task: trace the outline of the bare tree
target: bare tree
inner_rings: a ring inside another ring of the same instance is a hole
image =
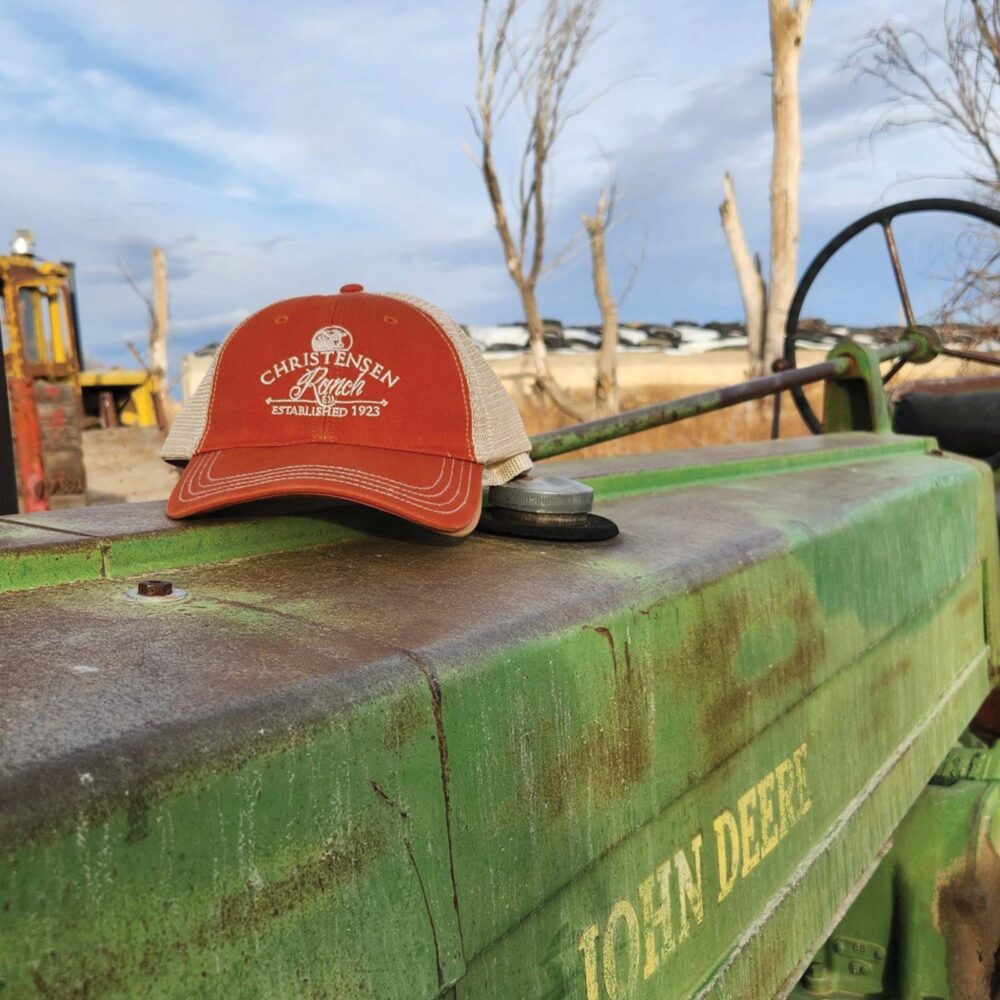
[[[740,220],[731,176],[727,173],[724,179],[724,199],[720,207],[721,219],[733,259],[744,305],[748,335],[749,373],[752,377],[769,371],[773,361],[781,355],[784,330],[797,276],[797,253],[799,229],[799,179],[801,164],[801,146],[798,77],[801,49],[813,0],[768,0],[772,60],[771,95],[773,132],[773,147],[770,192],[771,220],[769,282],[765,285],[760,266],[751,255]]]
[[[729,246],[743,301],[751,374],[759,374],[763,356],[763,336],[766,313],[767,290],[764,278],[761,272],[759,255],[751,254],[739,216],[731,173],[726,172],[723,179],[724,199],[720,207],[720,214],[724,231]]]
[[[545,0],[539,20],[526,37],[519,38],[516,21],[525,0],[483,0],[477,38],[478,61],[475,104],[469,110],[479,147],[474,159],[482,174],[508,270],[522,302],[539,387],[565,412],[579,420],[588,415],[588,408],[571,397],[556,381],[549,366],[536,288],[546,263],[548,181],[554,148],[568,121],[582,110],[582,106],[570,104],[570,85],[582,59],[597,36],[596,20],[603,0]],[[528,122],[512,194],[507,198],[500,182],[496,160],[497,129],[513,103],[521,101]]]
[[[885,111],[875,131],[913,126],[934,127],[950,137],[965,156],[965,177],[977,198],[996,207],[1000,200],[1000,0],[947,0],[943,8],[943,39],[937,43],[918,30],[886,23],[870,32],[851,60],[861,75],[878,79],[888,91]],[[995,229],[988,232],[976,228],[961,235],[958,248],[962,268],[941,310],[943,319],[962,311],[979,320],[995,319],[1000,301],[1000,246]]]
[[[167,429],[170,421],[166,401],[168,393],[167,382],[167,343],[168,309],[167,269],[164,251],[159,247],[153,247],[152,252],[152,294],[147,294],[123,262],[119,260],[118,265],[124,279],[145,304],[149,319],[148,347],[149,351],[149,363],[144,359],[133,343],[125,342],[127,346],[147,373],[152,384],[152,398],[160,429]]]
[[[595,401],[598,415],[606,415],[618,412],[618,395],[617,376],[618,318],[617,305],[612,293],[607,267],[606,236],[614,206],[616,187],[613,181],[610,186],[601,189],[594,215],[581,217],[589,240],[595,296],[600,310],[602,322],[601,342],[597,362]]]

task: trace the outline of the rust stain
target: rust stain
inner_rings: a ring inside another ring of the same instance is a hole
[[[149,802],[144,791],[140,790],[130,790],[127,801],[125,842],[129,844],[137,843],[145,839],[149,832]]]
[[[701,721],[696,731],[711,735],[713,746],[722,753],[730,752],[745,737],[742,728],[747,722],[745,707],[749,701],[775,699],[790,690],[807,690],[811,688],[814,670],[827,656],[827,639],[819,606],[812,591],[798,590],[768,612],[775,621],[788,620],[794,624],[795,640],[790,652],[763,671],[745,678],[735,666],[745,630],[758,622],[762,609],[752,601],[749,590],[741,589],[722,598],[715,614],[703,614],[701,624],[694,630],[685,664],[696,663],[719,668],[713,696],[706,697],[701,704]]]
[[[863,708],[867,718],[859,722],[855,738],[859,744],[867,744],[873,735],[877,736],[884,731],[885,721],[881,709],[876,708],[881,703],[880,699],[872,698],[865,702]],[[890,667],[870,681],[872,692],[878,692],[895,687],[903,676],[911,673],[913,666],[912,658],[905,656],[894,661]]]
[[[410,650],[401,650],[412,661],[425,677],[430,692],[436,729],[441,769],[442,787],[444,802],[444,810],[451,882],[453,891],[452,902],[456,917],[460,942],[464,950],[464,937],[458,900],[453,848],[451,790],[451,772],[448,745],[443,719],[442,696],[440,683],[430,663],[418,654]]]
[[[602,635],[608,643],[611,653],[613,670],[617,675],[618,664],[616,648],[613,633],[606,627],[598,626],[593,629],[596,633]]]
[[[991,744],[1000,738],[1000,688],[995,688],[987,697],[978,710],[970,726],[974,734],[986,742]]]
[[[152,982],[161,974],[173,955],[182,954],[186,962],[189,950],[209,955],[219,942],[241,945],[248,934],[261,930],[270,922],[308,903],[313,899],[362,874],[384,854],[386,845],[382,828],[373,824],[354,831],[328,844],[316,855],[296,865],[282,877],[257,887],[248,883],[244,889],[226,895],[219,901],[215,916],[194,929],[189,940],[170,939],[153,933],[148,938],[141,953],[115,950],[99,946],[79,955],[79,966],[56,969],[51,979],[46,978],[44,967],[31,970],[30,974],[37,995],[48,998],[81,998],[128,993],[137,973],[144,982]],[[243,953],[244,962],[252,962],[253,956],[250,949]],[[366,995],[366,985],[359,981],[357,995]],[[203,968],[200,975],[205,979],[208,974]],[[405,847],[412,858],[408,842]]]
[[[414,689],[408,691],[393,707],[390,713],[383,740],[385,747],[398,755],[413,735],[419,731],[425,721],[425,707],[418,691]]]
[[[245,888],[225,896],[219,901],[217,930],[223,939],[234,940],[249,932],[257,932],[270,921],[294,910],[343,883],[360,875],[380,858],[385,850],[384,836],[380,827],[374,825],[351,832],[337,842],[328,843],[320,853],[297,864],[285,875],[256,887],[248,883]]]
[[[642,671],[634,665],[630,643],[626,640],[623,646],[624,670],[620,666],[613,634],[606,628],[598,626],[595,630],[607,640],[611,654],[613,677],[613,693],[610,703],[610,714],[607,719],[587,724],[578,742],[571,747],[557,746],[552,756],[542,766],[534,791],[539,794],[546,813],[554,817],[564,814],[572,798],[578,789],[594,788],[608,800],[620,798],[635,784],[644,778],[652,766],[653,750],[647,680]]]
[[[913,664],[912,660],[908,655],[896,660],[887,670],[871,682],[874,690],[879,690],[886,687],[893,687],[903,675],[908,673],[912,670]]]
[[[444,986],[444,967],[440,952],[439,938],[432,910],[424,881],[418,866],[405,824],[403,828],[402,840],[410,864],[418,883],[429,924],[435,955],[438,983],[439,987]],[[398,814],[399,818],[405,823],[409,816],[408,811],[404,809],[373,779],[369,779],[369,783],[376,795]]]
[[[975,864],[965,864],[955,876],[939,885],[937,905],[940,927],[945,940],[949,983],[954,1000],[976,1000],[1000,997],[1000,860],[987,835],[981,833],[975,855]]]
[[[981,589],[977,588],[968,591],[960,598],[956,604],[956,611],[958,616],[963,617],[974,612],[977,616],[982,614],[983,604],[983,595]]]

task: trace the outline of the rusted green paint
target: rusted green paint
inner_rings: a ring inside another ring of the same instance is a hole
[[[23,525],[0,517],[0,594],[5,591],[55,585],[80,579],[95,578],[100,575],[103,562],[103,555],[100,544],[91,537],[72,532],[58,533],[31,525]]]
[[[848,340],[839,343],[829,356],[849,359],[851,366],[847,373],[826,383],[824,394],[824,426],[827,432],[834,433],[855,430],[865,430],[877,433],[890,433],[892,428],[881,377],[880,361],[893,355],[884,352],[880,353]]]
[[[415,995],[430,996],[462,971],[438,761],[437,731],[424,676],[411,662],[388,659],[377,667],[382,679],[360,698],[344,698],[339,711],[323,712],[324,692],[310,696],[304,679],[280,711],[247,707],[243,726],[210,752],[193,733],[191,746],[173,748],[119,734],[118,751],[134,758],[122,769],[112,756],[93,752],[55,774],[41,772],[13,805],[5,800],[0,838],[4,859],[0,911],[0,976],[13,996],[134,996],[138,992],[182,996],[393,996],[407,982]],[[139,781],[128,770],[157,749],[162,754]],[[66,671],[67,683],[84,684],[94,676]],[[324,667],[335,669],[336,654],[328,653]],[[233,720],[219,720],[215,728],[224,732]],[[193,731],[213,726],[198,718]],[[210,612],[224,619],[225,607]]]
[[[886,557],[901,546],[935,545],[949,492],[904,491],[886,477],[868,485],[880,502],[840,508],[833,519],[807,517],[773,547],[773,558],[742,569],[739,551],[717,581],[723,561],[708,548],[710,568],[687,566],[686,599],[638,601],[628,613],[605,621],[606,634],[592,629],[497,660],[473,706],[442,676],[443,701],[464,721],[448,734],[453,753],[464,759],[478,746],[506,748],[468,775],[468,788],[456,773],[452,802],[474,801],[474,810],[457,825],[471,831],[469,855],[456,848],[456,866],[467,946],[487,948],[482,969],[470,968],[470,996],[482,995],[487,983],[505,982],[512,995],[582,995],[579,937],[595,921],[605,935],[616,901],[624,899],[641,915],[640,884],[701,832],[706,870],[706,898],[715,898],[712,819],[803,742],[809,742],[810,768],[827,797],[797,834],[720,904],[648,981],[640,977],[626,995],[661,996],[666,981],[683,997],[702,983],[734,944],[740,928],[774,896],[895,747],[906,746],[905,760],[866,806],[866,850],[876,850],[987,691],[980,571],[972,531],[939,563],[895,590],[887,585]],[[799,953],[807,953],[821,913],[835,861],[818,861],[815,890],[800,893],[771,931],[775,943],[767,964],[743,955],[717,986],[722,995],[769,996]],[[735,482],[732,509],[705,491],[701,506],[723,518],[743,510],[748,549],[763,544],[752,498]],[[799,482],[790,474],[781,493],[784,517],[807,496],[835,493],[843,468]],[[645,538],[675,572],[681,557],[671,544],[690,524],[670,524],[670,505],[662,505],[663,528]],[[954,675],[940,672],[945,661],[970,667],[957,692],[946,693]],[[910,729],[939,710],[947,717],[907,746]],[[618,967],[626,968],[629,936],[622,924]],[[763,620],[776,626],[762,640],[747,627]],[[543,916],[521,919],[539,900],[550,900]],[[524,954],[549,955],[551,965],[524,963]],[[867,601],[857,601],[858,582],[866,580]],[[519,762],[512,773],[499,765],[504,758]],[[907,637],[902,621],[922,623]],[[851,727],[850,747],[844,748],[845,719]],[[680,902],[673,899],[676,935]],[[594,882],[573,880],[587,870]]]
[[[990,750],[981,745],[953,749],[894,834],[891,850],[811,964],[794,1000],[816,996],[905,998],[912,997],[993,997],[999,985],[995,963],[1000,941],[1000,745]]]
[[[696,461],[674,465],[664,464],[631,469],[620,459],[609,465],[606,474],[596,474],[600,463],[590,462],[573,469],[573,473],[593,488],[598,501],[609,500],[649,491],[738,478],[749,474],[757,477],[793,471],[800,468],[815,468],[843,463],[878,462],[888,455],[898,456],[908,450],[916,454],[925,454],[935,446],[931,438],[895,438],[886,441],[866,435],[837,434],[813,439],[800,439],[802,444],[810,440],[822,443],[822,448],[790,452],[773,456],[765,471],[761,469],[759,456],[713,456],[719,460],[705,465]],[[571,467],[561,463],[560,469]]]
[[[190,562],[169,575],[192,595],[185,603],[151,609],[126,603],[123,582],[104,578],[0,596],[0,645],[6,650],[0,800],[0,976],[14,996],[40,988],[62,993],[394,996],[768,996],[821,944],[847,898],[987,691],[997,591],[997,540],[990,477],[984,466],[932,454],[929,442],[882,435],[851,435],[589,463],[582,470],[622,535],[600,545],[549,545],[498,538],[440,539],[377,515],[331,514],[351,538],[260,555],[273,521],[244,521],[247,558],[219,563],[211,553],[213,524],[191,525]],[[111,553],[127,538],[135,567],[159,560],[173,527],[95,525],[89,537]],[[666,943],[663,901],[669,901],[673,950]]]
[[[179,522],[166,518],[161,501],[134,504],[72,509],[0,519],[0,592],[99,578],[121,579],[186,565],[226,560],[345,541],[361,536],[365,519],[355,511],[327,504],[290,502],[266,505],[276,513],[233,515]]]

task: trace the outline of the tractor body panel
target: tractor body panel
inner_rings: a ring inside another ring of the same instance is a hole
[[[552,997],[766,996],[789,990],[872,872],[896,828],[991,688],[996,668],[998,552],[992,477],[985,466],[938,452],[932,440],[880,434],[847,434],[556,466],[587,481],[622,535],[597,545],[530,542],[476,535],[456,543],[349,504],[172,524],[155,504],[0,518],[0,642],[5,654],[0,780],[0,980],[20,992],[174,995]],[[142,604],[124,596],[138,577],[165,576],[189,595],[176,603]]]

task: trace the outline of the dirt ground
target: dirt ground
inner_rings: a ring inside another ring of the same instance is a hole
[[[164,436],[157,428],[115,428],[103,430],[86,430],[83,435],[84,461],[87,475],[88,497],[89,504],[118,503],[122,502],[165,499],[171,490],[178,473],[159,458]]]
[[[84,435],[84,451],[90,504],[165,499],[172,488],[178,472],[158,458],[164,435],[155,429],[88,430]],[[745,352],[737,348],[687,356],[673,356],[660,353],[629,352],[619,355],[620,402],[623,409],[642,406],[740,382],[745,378]],[[707,414],[567,455],[566,458],[670,450],[769,438],[773,398]],[[535,391],[531,356],[523,354],[490,362],[516,402],[529,435],[574,422]],[[551,354],[552,368],[560,383],[584,401],[593,398],[594,357],[590,354]],[[929,365],[905,369],[900,379],[937,377],[958,373],[955,363],[941,357]],[[808,433],[787,392],[782,399],[781,437],[791,437]],[[802,366],[823,360],[824,352],[803,352],[797,363]],[[822,410],[822,385],[807,390],[817,412]]]

